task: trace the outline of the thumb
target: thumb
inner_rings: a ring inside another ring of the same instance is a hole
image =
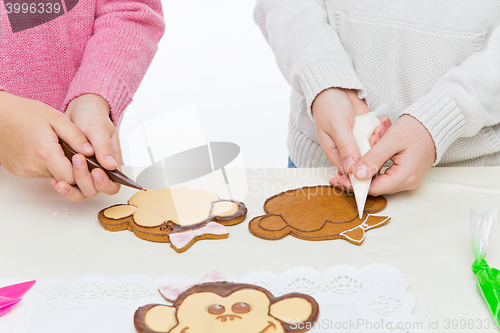
[[[370,149],[359,161],[356,165],[355,169],[354,174],[358,179],[363,180],[369,179],[373,177],[380,170],[387,160],[394,156],[398,151],[394,144],[391,144],[390,140],[384,135],[381,140]]]
[[[86,137],[82,131],[66,116],[62,113],[55,113],[49,120],[49,122],[52,127],[54,131],[60,139],[64,140],[69,145],[76,151],[81,154],[88,156],[92,156],[94,154],[94,150],[92,146],[88,141]]]

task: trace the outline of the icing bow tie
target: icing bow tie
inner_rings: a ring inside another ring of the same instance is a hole
[[[21,283],[0,288],[0,316],[4,315],[8,311],[18,303],[19,303],[24,295],[29,291],[36,281],[29,281],[27,282]]]
[[[215,270],[205,275],[199,280],[197,282],[184,285],[180,284],[174,284],[162,286],[159,287],[159,292],[167,301],[174,302],[180,294],[187,290],[195,285],[200,284],[207,282],[215,282],[226,281],[227,279],[223,274]]]

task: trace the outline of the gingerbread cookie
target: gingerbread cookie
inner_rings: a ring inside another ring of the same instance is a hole
[[[381,196],[376,197],[368,196],[364,209],[364,215],[359,217],[354,196],[331,186],[315,186],[290,190],[278,194],[267,199],[264,205],[265,215],[252,219],[249,224],[249,229],[252,234],[263,239],[274,240],[282,239],[289,234],[300,239],[316,241],[343,238],[354,244],[360,245],[364,240],[366,230],[378,227],[388,222],[391,217],[369,215],[378,212],[384,209],[387,203],[386,199]]]
[[[227,238],[229,233],[225,226],[233,225],[242,222],[246,217],[247,209],[243,203],[235,200],[221,200],[216,194],[202,190],[178,187],[177,188],[155,189],[137,192],[126,204],[117,205],[101,210],[98,215],[99,221],[106,230],[111,231],[131,230],[138,237],[146,240],[158,242],[170,242],[173,249],[179,253],[184,251],[200,239],[214,239]]]
[[[152,333],[157,332],[180,333],[272,333],[305,332],[314,326],[319,314],[319,305],[311,296],[299,293],[290,293],[276,298],[267,290],[261,287],[249,284],[222,282],[210,282],[197,285],[185,291],[173,302],[172,306],[157,304],[150,304],[139,308],[134,314],[134,324],[138,333]]]

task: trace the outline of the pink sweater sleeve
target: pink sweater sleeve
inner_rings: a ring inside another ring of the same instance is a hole
[[[98,0],[96,6],[96,15],[93,33],[86,46],[82,60],[78,70],[70,85],[63,107],[65,109],[71,100],[83,94],[92,93],[100,96],[106,100],[110,106],[112,119],[115,125],[119,124],[124,110],[129,104],[156,52],[158,43],[163,34],[165,27],[160,0],[125,1],[121,0]]]

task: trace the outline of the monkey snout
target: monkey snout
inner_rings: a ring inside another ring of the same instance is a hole
[[[225,322],[229,320],[230,321],[234,321],[236,319],[242,319],[242,317],[238,315],[230,314],[226,314],[228,315],[222,315],[218,316],[215,318],[216,320],[220,319],[222,321],[220,322]]]

